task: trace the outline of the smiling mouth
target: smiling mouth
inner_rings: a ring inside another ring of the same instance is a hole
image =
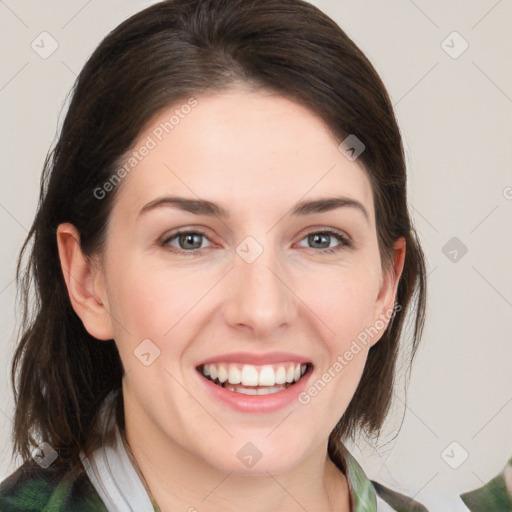
[[[205,364],[201,365],[196,368],[202,377],[227,390],[247,395],[265,395],[277,393],[284,390],[300,381],[303,377],[312,367],[312,363],[295,363],[291,361],[289,362],[258,366],[246,364],[232,363],[225,363]]]

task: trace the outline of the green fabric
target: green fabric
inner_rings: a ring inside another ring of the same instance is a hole
[[[394,510],[398,512],[429,512],[424,506],[413,500],[382,485],[368,479],[363,470],[351,454],[347,452],[344,458],[344,464],[346,468],[346,474],[352,499],[354,506],[353,512],[377,512],[377,507],[376,494]]]
[[[379,496],[395,510],[398,512],[428,512],[428,510],[422,505],[409,497],[389,489],[376,482],[372,482]]]
[[[82,512],[108,512],[106,508],[84,471],[74,479],[67,478],[66,471],[53,466],[45,469],[32,460],[28,460],[0,484],[0,512],[61,512],[65,511]]]
[[[151,497],[151,501],[153,505],[155,512],[161,512],[161,511],[153,497]]]
[[[352,456],[347,452],[344,459],[347,480],[354,507],[354,512],[376,512],[376,497],[374,489],[371,482],[368,479],[360,466]]]
[[[83,469],[76,478],[70,478],[66,471],[53,465],[45,469],[32,460],[28,460],[0,484],[0,512],[65,512],[69,511],[78,512],[107,512],[107,509]],[[425,508],[416,502],[377,483],[369,480],[360,466],[348,451],[342,460],[334,462],[346,474],[353,507],[352,512],[377,512],[377,494],[397,512],[426,512]],[[161,512],[155,500],[151,497],[155,512]]]
[[[461,495],[461,499],[472,512],[512,512],[512,457],[501,473],[483,486],[475,490]]]

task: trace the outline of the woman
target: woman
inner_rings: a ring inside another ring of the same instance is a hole
[[[0,510],[162,510],[326,511],[425,510],[420,504],[368,479],[342,443],[361,430],[377,435],[389,409],[396,361],[406,313],[414,320],[412,339],[404,339],[414,356],[423,326],[426,290],[424,258],[407,209],[405,164],[401,138],[387,92],[367,58],[332,20],[309,4],[298,0],[169,0],[155,4],[122,23],[100,44],[79,75],[59,139],[45,165],[39,210],[20,257],[18,271],[27,299],[32,278],[39,298],[33,317],[26,308],[24,330],[13,361],[12,376],[15,389],[14,449],[26,462],[0,485]],[[26,273],[20,261],[33,241]]]

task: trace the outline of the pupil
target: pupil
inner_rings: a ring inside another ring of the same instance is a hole
[[[327,235],[323,234],[315,234],[310,236],[314,240],[313,243],[316,243],[317,239],[323,237],[325,241],[327,239]],[[320,241],[319,243],[321,244],[322,242]]]
[[[181,236],[181,238],[180,242],[182,242],[182,246],[187,244],[190,240],[195,237],[197,238],[202,235],[192,234],[188,233]],[[194,249],[199,248],[201,244],[199,240],[199,244],[196,243],[194,247],[191,247]],[[184,247],[187,248],[191,248],[189,247]],[[194,245],[192,241],[192,245]]]

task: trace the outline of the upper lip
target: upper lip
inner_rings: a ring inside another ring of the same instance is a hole
[[[221,363],[237,363],[248,364],[258,366],[260,365],[290,362],[305,364],[312,361],[306,357],[297,354],[286,352],[251,353],[249,352],[232,352],[209,358],[201,362],[197,367],[200,367],[206,364]]]

